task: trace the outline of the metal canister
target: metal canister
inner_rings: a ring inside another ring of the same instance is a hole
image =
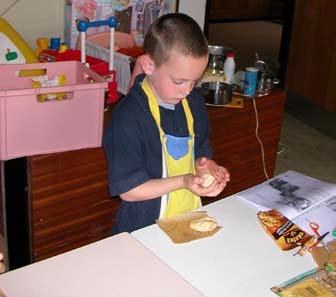
[[[209,52],[209,56],[208,71],[215,73],[215,72],[222,73],[225,59],[226,59],[226,54],[229,52],[234,52],[233,49],[229,48],[230,47],[220,46],[210,45],[208,46]]]
[[[247,67],[245,71],[245,78],[243,92],[246,95],[251,96],[255,96],[256,92],[257,83],[258,79],[258,73],[259,69],[255,67]]]

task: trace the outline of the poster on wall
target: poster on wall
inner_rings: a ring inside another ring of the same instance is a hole
[[[143,44],[144,36],[148,30],[149,27],[155,19],[162,15],[172,12],[177,12],[177,0],[112,0],[112,7],[114,11],[119,23],[118,30],[124,32],[131,33],[137,45],[141,46]]]
[[[78,36],[77,23],[80,20],[86,20],[91,21],[104,20],[114,15],[118,21],[118,26],[116,30],[132,34],[137,45],[141,46],[145,35],[151,23],[158,17],[168,13],[177,11],[177,4],[178,0],[65,0],[65,42],[72,48],[76,48]],[[108,30],[108,28],[103,26],[104,27],[90,28],[86,32],[88,36],[94,34]]]
[[[65,38],[65,42],[72,48],[76,48],[78,36],[77,23],[80,20],[94,21],[99,20],[104,20],[108,18],[113,15],[112,0],[66,0],[65,5],[65,30],[64,34]],[[89,28],[86,33],[90,35],[109,30],[106,26],[100,26],[102,27]]]

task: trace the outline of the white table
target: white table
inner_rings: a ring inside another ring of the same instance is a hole
[[[203,296],[193,288],[171,269],[127,233],[123,233],[72,251],[19,269],[8,272],[0,276],[0,287],[8,297],[114,297],[118,296],[133,297],[162,297],[183,296],[198,297]]]
[[[232,196],[208,205],[202,209],[209,211],[209,215],[216,218],[222,229],[212,237],[183,244],[174,244],[166,234],[156,225],[135,231],[131,234],[157,256],[203,294],[208,297],[240,297],[244,296],[255,297],[277,296],[269,290],[272,286],[277,285],[316,266],[311,256],[307,254],[305,257],[293,256],[294,251],[281,251],[276,244],[266,233],[257,220],[257,210],[243,203]]]

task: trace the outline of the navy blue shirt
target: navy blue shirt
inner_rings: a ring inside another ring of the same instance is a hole
[[[159,131],[150,110],[147,98],[141,86],[144,75],[139,75],[128,95],[121,100],[112,112],[108,127],[104,130],[103,144],[108,163],[109,190],[112,197],[126,192],[152,179],[162,178],[162,151]],[[116,216],[116,222],[113,233],[128,232],[153,224],[159,216],[161,197],[145,201],[129,202],[122,200]],[[197,91],[193,90],[187,98],[194,121],[195,145],[194,144],[195,159],[202,156],[211,158],[211,149],[209,143],[209,124],[204,99]],[[167,109],[160,106],[161,124],[164,133],[176,136],[188,136],[189,134],[184,110],[181,102],[175,105],[175,110]]]

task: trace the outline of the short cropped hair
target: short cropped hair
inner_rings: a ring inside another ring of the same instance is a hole
[[[145,53],[150,55],[158,67],[162,65],[169,57],[172,50],[175,50],[186,56],[191,56],[197,58],[203,57],[208,55],[208,42],[202,30],[196,22],[188,15],[180,13],[170,13],[162,16],[155,20],[150,27],[144,39],[144,49]]]

